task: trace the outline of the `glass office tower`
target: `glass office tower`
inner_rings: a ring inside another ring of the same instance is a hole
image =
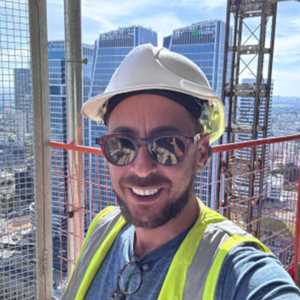
[[[238,102],[238,123],[240,127],[236,135],[236,141],[239,142],[247,141],[252,139],[252,128],[254,120],[254,103],[255,99],[252,97],[239,97]],[[250,187],[250,176],[237,176],[234,181],[234,191],[239,198],[245,198],[249,197]],[[259,189],[262,173],[256,171],[254,183],[254,195],[257,196],[260,192],[264,199],[267,197],[268,181],[265,177],[260,191]],[[260,130],[257,131],[257,139],[263,138],[263,131],[266,112],[265,98],[261,97],[259,108],[259,118],[258,122]],[[236,152],[236,158],[244,163],[248,161],[248,165],[251,165],[252,155],[250,148],[245,148]],[[267,137],[271,136],[271,124],[272,116],[271,118],[272,104],[272,90],[270,100],[268,115],[269,115],[267,129]],[[270,162],[270,147],[266,145],[265,152],[265,171],[269,170]],[[250,87],[256,83],[254,79],[247,78],[242,80],[242,84],[248,84]],[[262,147],[258,146],[256,149],[256,154],[258,158],[262,159]]]
[[[52,222],[53,246],[54,286],[58,283],[61,275],[67,271],[67,265],[66,260],[61,259],[67,257],[67,237],[65,233],[67,230],[67,195],[68,191],[67,184],[67,153],[63,151],[58,151],[52,150],[51,157],[51,181],[52,203]],[[65,77],[65,50],[64,41],[49,41],[48,46],[49,85],[49,100],[50,122],[50,139],[59,142],[67,142],[66,88]],[[87,98],[91,80],[91,69],[93,53],[93,46],[83,44],[82,49],[83,58],[87,58],[88,62],[83,65],[83,99],[86,100]]]
[[[133,47],[146,43],[151,43],[157,46],[157,33],[141,26],[132,26],[100,34],[98,39],[95,43],[95,47],[93,64],[91,90],[90,91],[90,97],[102,93],[105,89],[112,75],[123,59]],[[86,193],[89,200],[90,209],[91,213],[88,220],[90,220],[95,212],[100,210],[100,205],[104,206],[115,198],[111,190],[107,188],[110,184],[105,165],[102,159],[99,163],[99,159],[94,156],[85,157],[85,175],[87,180]],[[91,146],[97,146],[95,143],[97,137],[101,136],[107,131],[104,125],[93,122],[85,121],[85,144]]]
[[[177,29],[173,31],[172,35],[168,36],[164,38],[164,46],[175,52],[182,54],[190,59],[200,67],[205,74],[211,86],[217,95],[221,96],[223,68],[224,54],[225,30],[225,22],[218,20],[213,20],[211,21],[205,21],[196,23],[189,26]],[[212,207],[216,207],[215,197],[216,190],[212,189],[210,183],[217,178],[217,167],[218,163],[217,158],[213,157],[206,169],[203,170],[196,180],[196,192],[205,203]]]

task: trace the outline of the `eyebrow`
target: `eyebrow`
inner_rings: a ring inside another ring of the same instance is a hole
[[[182,134],[182,131],[178,128],[174,126],[168,125],[164,125],[151,130],[150,135],[151,136],[156,136],[162,134]],[[138,131],[129,127],[122,126],[118,126],[120,127],[117,127],[112,130],[112,133],[116,133],[127,134],[131,135],[138,136]]]
[[[137,131],[129,127],[121,126],[117,127],[112,130],[112,133],[117,133],[126,134],[133,135],[137,135]]]
[[[168,125],[164,126],[161,126],[156,128],[151,131],[150,135],[153,136],[161,134],[168,134],[166,133],[177,134],[182,133],[180,129],[174,126]]]

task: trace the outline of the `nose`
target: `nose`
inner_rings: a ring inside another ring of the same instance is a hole
[[[138,150],[137,155],[134,161],[131,165],[131,170],[138,176],[142,178],[142,177],[146,177],[150,174],[156,171],[157,164],[156,166],[156,164],[151,157],[147,149],[147,145],[141,145]]]

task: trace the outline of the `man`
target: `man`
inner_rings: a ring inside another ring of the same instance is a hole
[[[262,243],[207,207],[193,195],[193,183],[196,172],[203,168],[209,156],[209,144],[218,139],[224,131],[224,110],[220,101],[214,95],[202,71],[187,58],[162,48],[157,48],[147,44],[133,49],[117,69],[104,93],[88,101],[82,108],[83,114],[96,121],[103,120],[108,127],[108,134],[99,139],[99,143],[108,162],[112,184],[119,207],[109,207],[100,212],[93,221],[86,236],[76,268],[68,284],[63,299],[85,299],[170,300],[221,299],[225,300],[284,299],[300,299],[300,293],[278,261]]]

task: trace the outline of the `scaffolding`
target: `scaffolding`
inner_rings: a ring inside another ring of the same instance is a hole
[[[0,169],[0,226],[1,230],[0,245],[0,299],[14,300],[23,299],[51,299],[60,294],[75,263],[85,231],[94,215],[102,208],[115,202],[107,167],[100,149],[82,146],[82,126],[79,112],[82,102],[82,60],[80,0],[65,0],[65,39],[64,43],[65,55],[61,62],[66,75],[66,119],[68,136],[65,141],[49,141],[50,114],[49,107],[48,49],[46,0],[2,0],[0,8],[8,17],[0,19],[0,41],[1,45],[0,60],[0,89],[0,122],[7,130],[0,133],[1,147],[5,141],[8,147],[2,147],[0,164],[6,167]],[[272,86],[271,79],[276,21],[277,2],[269,0],[254,0],[236,1],[228,1],[224,77],[223,98],[228,110],[228,124],[225,139],[226,145],[213,146],[213,156],[220,157],[219,178],[208,185],[199,183],[195,188],[196,194],[205,189],[218,189],[219,193],[210,203],[217,203],[218,211],[257,236],[270,247],[297,282],[300,257],[300,178],[299,174],[300,164],[299,135],[274,139],[268,139],[269,114]],[[59,226],[55,228],[58,244],[53,244],[53,199],[51,183],[62,187],[62,215],[57,216]],[[242,122],[237,108],[241,98],[247,99],[254,107],[251,125]],[[93,182],[85,182],[84,171],[91,172],[93,166],[98,171]],[[58,285],[53,285],[53,260],[58,260]],[[240,142],[239,134],[249,135],[250,142]],[[253,76],[252,81],[242,82],[244,72]],[[244,178],[250,183],[247,191],[239,189],[245,182],[240,179]],[[95,162],[94,166],[83,163],[87,155]],[[266,183],[269,195],[266,200]],[[190,39],[200,38],[191,34]],[[103,166],[104,170],[100,178],[100,170]],[[219,198],[219,194],[225,194],[224,198]],[[87,186],[93,187],[89,192]]]
[[[298,216],[300,211],[299,200],[300,178],[297,174],[300,167],[300,134],[290,136],[253,140],[240,143],[217,145],[212,147],[213,156],[225,155],[229,152],[234,153],[247,149],[258,149],[264,145],[269,146],[271,164],[268,169],[257,169],[253,171],[247,170],[241,174],[240,169],[241,165],[237,163],[233,169],[233,174],[229,178],[226,168],[222,168],[219,181],[215,178],[210,184],[211,190],[219,185],[230,194],[232,193],[232,183],[241,176],[246,177],[259,176],[262,172],[270,185],[268,200],[263,203],[261,217],[248,220],[248,211],[249,203],[253,202],[253,198],[246,198],[240,193],[235,193],[235,197],[231,197],[229,204],[225,207],[217,196],[211,201],[218,203],[218,212],[223,214],[230,211],[229,218],[245,230],[251,226],[256,227],[257,223],[261,223],[261,233],[260,240],[268,246],[294,278],[294,280],[298,280],[297,270],[300,257],[300,241],[299,237],[300,220]],[[82,156],[89,155],[95,160],[97,166],[105,165],[105,172],[100,172],[100,167],[95,175],[99,180],[91,183],[94,191],[98,191],[101,197],[94,197],[90,207],[86,201],[81,206],[75,208],[85,214],[95,216],[99,210],[103,209],[107,205],[117,204],[115,198],[108,202],[111,197],[112,189],[107,165],[104,160],[102,149],[52,141],[49,144],[53,156],[56,152],[67,153],[75,152]],[[65,179],[72,188],[81,183],[80,176],[71,177],[69,170]],[[207,184],[199,182],[195,187],[196,195]],[[69,264],[74,265],[76,261],[70,257],[59,257],[63,261],[67,259]],[[68,233],[72,238],[82,242],[79,237],[70,232]],[[57,174],[64,172],[58,165]],[[70,198],[74,194],[75,188],[71,194],[65,196]],[[62,285],[65,279],[62,273],[61,281]],[[66,234],[63,230],[59,233],[63,236]]]
[[[27,0],[2,0],[0,4],[0,299],[18,300],[17,299],[31,300],[36,298],[36,263],[36,231],[35,190],[36,186],[34,178],[35,172],[32,129],[32,92],[31,83],[30,50],[29,16],[28,4]]]
[[[277,1],[269,0],[228,0],[227,4],[226,25],[223,83],[222,97],[228,111],[227,130],[224,139],[227,143],[267,137],[269,132],[270,126],[269,118],[272,88],[272,71],[277,9]],[[236,192],[237,187],[244,187],[244,196],[253,199],[248,208],[248,220],[261,217],[263,201],[266,197],[266,187],[263,171],[258,176],[254,175],[246,179],[241,179],[239,185],[232,181],[232,192],[230,196],[225,190],[224,203],[225,207]],[[225,163],[228,174],[232,174],[234,165],[239,163],[241,172],[247,171],[252,172],[259,168],[263,170],[268,167],[268,158],[269,150],[266,145],[258,149],[251,149],[235,154],[228,152],[225,158]],[[260,237],[260,222],[254,227],[249,224],[248,231]]]

